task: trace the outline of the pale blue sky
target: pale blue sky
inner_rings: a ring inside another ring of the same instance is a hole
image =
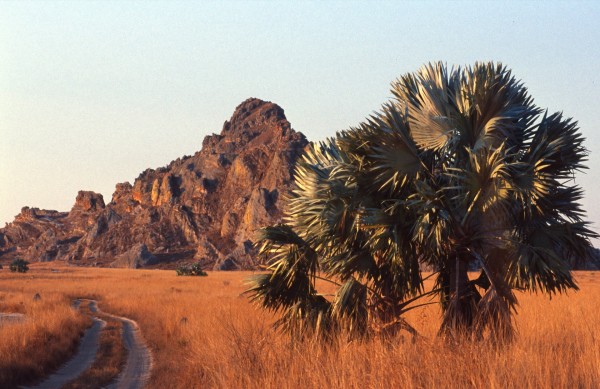
[[[199,150],[204,135],[219,131],[238,103],[252,96],[281,104],[293,126],[314,141],[356,124],[390,98],[389,83],[401,74],[418,69],[425,62],[440,60],[457,65],[471,64],[477,60],[500,60],[513,69],[515,75],[524,81],[539,106],[561,111],[579,121],[591,153],[588,172],[576,179],[586,190],[585,206],[598,231],[600,224],[600,145],[598,95],[600,72],[600,2],[167,2],[0,2],[0,226],[12,219],[24,205],[69,211],[79,189],[99,191],[109,202],[116,182],[132,181],[146,168],[163,166],[176,158]]]

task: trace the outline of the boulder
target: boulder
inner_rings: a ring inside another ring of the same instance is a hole
[[[120,255],[111,263],[111,267],[122,268],[126,268],[135,269],[151,265],[158,263],[157,258],[150,252],[145,244],[138,244],[130,249],[130,250]]]
[[[213,270],[224,271],[229,271],[236,270],[240,269],[240,267],[235,260],[231,257],[227,257],[221,261],[218,261],[213,268]]]
[[[100,210],[105,208],[105,205],[103,197],[101,194],[90,191],[79,191],[74,205],[73,206],[72,211],[74,210],[87,211],[85,212]]]

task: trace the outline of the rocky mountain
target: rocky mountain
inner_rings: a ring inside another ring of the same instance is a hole
[[[290,188],[294,163],[308,142],[304,136],[292,129],[281,108],[275,104],[257,99],[248,99],[237,107],[230,120],[225,122],[221,133],[205,137],[201,150],[192,156],[184,156],[161,168],[145,170],[132,184],[128,182],[117,184],[111,200],[107,205],[99,193],[80,191],[70,212],[48,211],[25,207],[12,223],[0,230],[0,260],[20,256],[29,261],[63,260],[87,265],[136,267],[141,266],[174,267],[178,262],[200,261],[206,266],[218,269],[249,268],[256,266],[253,242],[257,228],[280,221],[282,214],[282,195]]]

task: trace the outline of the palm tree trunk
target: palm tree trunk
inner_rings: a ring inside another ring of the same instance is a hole
[[[467,292],[469,279],[468,276],[468,263],[460,258],[457,254],[454,267],[452,267],[451,272],[450,285],[451,293],[460,300]]]
[[[442,325],[441,332],[451,335],[461,334],[459,333],[469,334],[473,328],[475,314],[477,303],[477,297],[473,292],[473,288],[470,287],[468,273],[468,262],[457,254],[454,265],[449,267],[450,279],[450,300],[444,318]]]

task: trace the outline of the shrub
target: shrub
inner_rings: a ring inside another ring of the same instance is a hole
[[[13,272],[23,273],[28,272],[29,268],[28,266],[29,262],[19,258],[17,258],[13,260],[13,261],[10,265],[10,271]]]
[[[207,276],[206,272],[202,270],[200,263],[195,263],[190,266],[183,265],[177,268],[175,273],[179,276]]]

